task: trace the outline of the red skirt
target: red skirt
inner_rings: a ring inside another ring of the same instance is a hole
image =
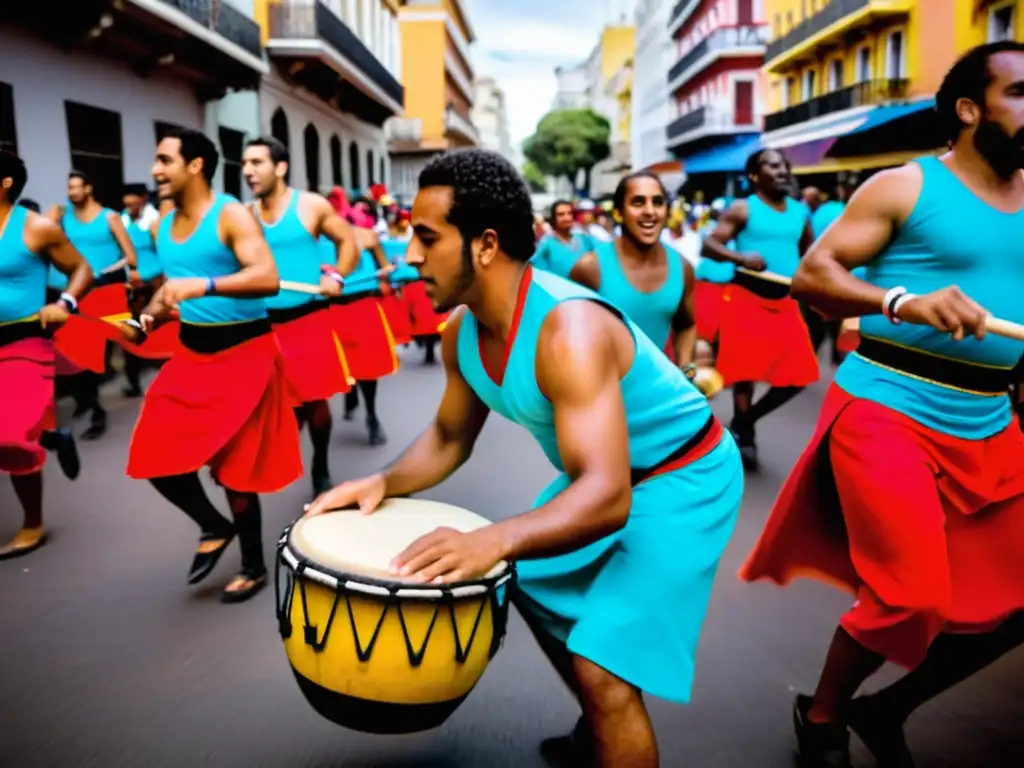
[[[698,338],[710,343],[714,341],[719,332],[726,284],[713,283],[697,279],[694,284],[693,298],[695,318]]]
[[[140,480],[191,473],[209,465],[215,480],[224,487],[240,492],[273,493],[285,487],[303,475],[298,424],[292,409],[300,403],[285,374],[285,363],[275,334],[269,333],[215,354],[202,354],[184,348],[163,366],[146,393],[129,449],[127,475]]]
[[[745,581],[768,579],[784,586],[797,577],[809,577],[838,586],[857,597],[852,609],[842,617],[841,626],[863,646],[909,669],[920,663],[938,632],[987,632],[1024,606],[1024,435],[1016,421],[1001,432],[984,440],[965,440],[931,430],[899,413],[871,401],[856,399],[834,384],[824,402],[815,433],[783,487],[760,538],[739,575]]]
[[[716,365],[727,386],[740,382],[760,382],[775,386],[806,386],[819,380],[819,368],[808,330],[796,301],[789,297],[778,299],[765,299],[742,287],[731,284],[725,287],[719,329],[719,353]]]
[[[449,313],[437,313],[425,290],[425,285],[421,280],[407,285],[403,290],[404,299],[408,305],[412,323],[412,336],[417,337],[438,335],[443,324],[447,319]]]
[[[28,474],[40,471],[45,463],[46,451],[38,444],[44,430],[53,428],[54,376],[54,353],[51,341],[40,338],[28,338],[0,346],[0,461],[0,471],[10,474]]]
[[[78,367],[102,374],[106,368],[105,356],[107,343],[111,341],[120,343],[124,338],[118,326],[102,318],[125,319],[130,315],[127,292],[124,284],[113,284],[94,289],[79,302],[79,313],[71,317],[64,326],[54,334],[53,345],[58,352]]]
[[[322,307],[298,318],[273,325],[283,355],[285,372],[299,399],[304,403],[328,399],[339,393],[345,393],[350,390],[349,373],[345,355],[335,333],[335,319],[325,302]]]
[[[395,343],[400,345],[410,343],[413,339],[411,313],[405,301],[392,293],[379,299],[393,336]]]
[[[394,374],[398,369],[398,361],[395,351],[395,343],[383,309],[376,299],[368,297],[347,303],[331,304],[331,310],[335,319],[335,329],[342,346],[351,378],[360,381],[376,380]]]

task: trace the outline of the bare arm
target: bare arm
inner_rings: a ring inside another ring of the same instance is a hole
[[[303,202],[311,205],[316,224],[316,232],[334,243],[337,248],[337,256],[336,269],[342,276],[350,274],[355,268],[358,262],[359,250],[356,244],[356,236],[354,228],[334,210],[333,206],[325,199],[317,195],[303,193]]]
[[[801,257],[805,255],[813,245],[815,240],[813,229],[810,219],[808,219],[801,237],[799,245],[799,252]]]
[[[248,209],[239,203],[229,203],[223,207],[219,223],[219,229],[224,243],[233,250],[242,268],[234,274],[216,278],[216,294],[241,298],[257,298],[276,295],[279,291],[280,283],[277,267],[259,224]]]
[[[674,348],[677,365],[681,367],[693,362],[697,337],[693,297],[695,278],[694,270],[689,261],[680,255],[684,270],[684,291],[678,308],[672,322],[672,326],[674,337]],[[669,251],[668,254],[671,259],[674,254]]]
[[[402,496],[426,489],[438,484],[456,471],[468,458],[490,412],[462,376],[457,360],[457,341],[464,311],[459,309],[452,315],[442,335],[442,358],[446,375],[446,387],[434,420],[407,450],[389,467],[383,472],[386,488],[386,496]]]
[[[880,313],[886,290],[872,285],[853,276],[850,270],[867,264],[887,246],[913,208],[921,189],[923,180],[919,167],[910,165],[878,174],[863,185],[852,198],[842,214],[816,242],[802,260],[793,280],[791,292],[795,298],[802,300],[833,317],[844,318]]]
[[[123,255],[123,263],[127,264],[129,268],[133,270],[137,268],[137,256],[133,245],[121,218],[117,213],[112,212],[108,215],[107,219],[111,232]]]
[[[589,252],[583,255],[575,264],[569,274],[570,279],[595,291],[599,291],[601,283],[600,267],[595,253]]]
[[[518,559],[543,557],[578,549],[625,526],[632,500],[628,432],[620,382],[634,356],[634,341],[620,319],[596,303],[576,301],[561,305],[546,318],[538,342],[536,366],[538,386],[552,403],[559,455],[571,482],[568,488],[542,507],[495,524],[507,558]]]
[[[70,242],[60,227],[50,218],[29,212],[26,243],[31,251],[43,254],[62,273],[68,277],[69,281],[66,291],[78,301],[89,291],[93,278],[93,272],[86,260]]]
[[[749,214],[748,206],[745,200],[737,200],[721,215],[714,231],[708,236],[704,240],[701,252],[703,256],[719,262],[729,262],[743,267],[747,266],[746,256],[726,247],[746,226]]]
[[[371,251],[380,269],[388,269],[390,265],[380,243],[379,236],[373,230],[365,229],[360,229],[359,233],[362,237],[362,248]]]

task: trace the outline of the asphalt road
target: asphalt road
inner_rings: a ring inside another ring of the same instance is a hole
[[[184,581],[196,535],[192,523],[159,498],[150,486],[124,477],[126,451],[138,402],[120,400],[120,381],[104,391],[111,410],[110,430],[101,442],[82,444],[83,474],[75,483],[65,480],[55,465],[47,468],[46,505],[51,542],[32,556],[0,564],[0,766],[310,766],[421,766],[491,768],[540,766],[538,740],[571,729],[578,714],[517,615],[513,617],[506,643],[467,702],[439,730],[411,736],[378,737],[348,732],[320,718],[306,703],[294,682],[276,630],[272,589],[243,605],[224,606],[218,592],[238,567],[237,548],[227,554],[208,585],[188,589]],[[822,383],[764,422],[760,434],[763,471],[750,477],[741,518],[719,574],[701,644],[693,702],[688,708],[650,701],[665,766],[782,768],[794,764],[790,708],[794,690],[811,690],[837,619],[848,598],[825,586],[802,582],[787,590],[741,584],[734,575],[760,530],[779,486],[809,434],[825,387]],[[986,672],[921,710],[907,731],[920,766],[1024,766],[1024,655],[1012,654]],[[553,473],[525,432],[493,416],[472,459],[461,472],[428,495],[497,519],[522,511]],[[439,369],[420,365],[420,352],[410,350],[398,375],[380,384],[379,409],[390,438],[388,446],[369,448],[361,422],[336,421],[332,466],[336,480],[368,472],[396,455],[428,420],[443,385]],[[265,545],[269,558],[278,532],[299,513],[308,491],[305,481],[264,500]],[[21,518],[9,483],[0,482],[0,537],[12,534]],[[715,402],[721,415],[729,414],[728,396]],[[857,765],[873,765],[857,744]]]

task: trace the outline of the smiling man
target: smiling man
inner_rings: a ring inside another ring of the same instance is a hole
[[[730,537],[743,491],[742,470],[736,445],[713,416],[703,396],[636,325],[592,291],[529,266],[534,247],[530,193],[514,168],[496,153],[472,150],[442,155],[423,170],[412,214],[414,233],[406,259],[419,269],[437,310],[455,309],[442,336],[446,389],[433,422],[403,455],[381,473],[340,485],[308,507],[310,516],[355,504],[368,514],[386,497],[416,494],[441,482],[467,461],[491,410],[527,428],[562,474],[540,494],[533,509],[467,535],[442,528],[416,541],[393,562],[396,576],[423,582],[457,582],[484,574],[502,559],[518,561],[520,587],[515,600],[553,666],[579,700],[585,716],[577,729],[580,760],[603,766],[657,767],[658,751],[642,692],[684,704],[690,698],[695,652],[719,559]]]
[[[693,269],[677,250],[665,248],[661,240],[668,213],[667,193],[659,178],[651,172],[638,172],[622,178],[614,193],[614,206],[622,218],[622,234],[611,243],[598,243],[594,253],[583,256],[570,273],[572,279],[594,290],[624,312],[662,350],[672,341],[677,363],[691,379],[697,371],[692,364],[696,340],[696,330],[693,308]]]

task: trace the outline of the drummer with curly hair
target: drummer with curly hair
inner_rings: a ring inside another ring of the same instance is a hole
[[[534,247],[530,193],[513,166],[494,152],[469,150],[444,154],[423,169],[412,213],[413,236],[406,260],[418,268],[437,310],[455,309],[443,334],[442,355],[448,381],[434,421],[402,456],[380,473],[338,486],[308,506],[309,516],[352,505],[370,514],[385,497],[410,495],[439,484],[466,462],[491,410],[527,428],[562,474],[539,496],[532,510],[468,534],[441,528],[414,542],[392,562],[395,575],[421,582],[450,583],[483,575],[502,560],[516,560],[520,574],[516,602],[553,666],[576,696],[584,712],[573,738],[551,741],[576,747],[571,758],[604,766],[656,767],[659,752],[642,693],[681,703],[689,701],[698,640],[719,561],[733,530],[743,491],[742,466],[736,444],[712,414],[703,395],[623,313],[591,290],[529,266]]]

